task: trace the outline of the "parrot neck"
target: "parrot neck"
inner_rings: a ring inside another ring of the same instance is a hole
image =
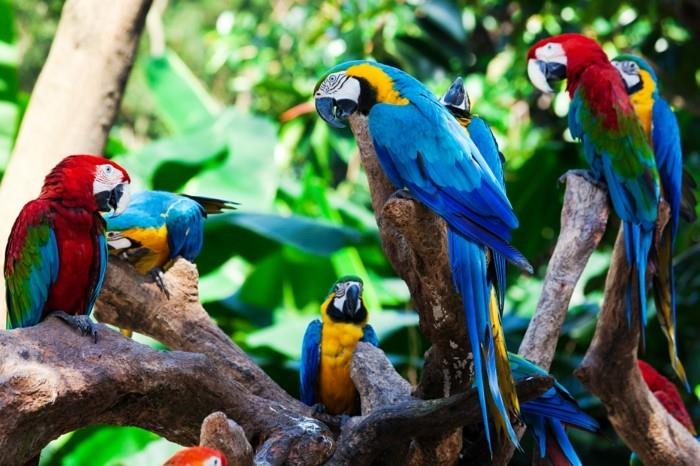
[[[567,55],[567,91],[572,99],[580,83],[582,75],[584,72],[592,68],[603,67],[612,67],[607,57],[602,49],[598,47],[584,54],[573,54]]]

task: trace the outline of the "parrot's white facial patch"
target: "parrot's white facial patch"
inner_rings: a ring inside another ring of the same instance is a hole
[[[535,50],[535,58],[542,61],[549,63],[558,63],[563,65],[567,65],[567,57],[562,44],[551,42]]]
[[[93,185],[93,194],[104,191],[109,191],[119,184],[123,182],[123,176],[122,172],[110,164],[103,164],[96,167],[95,178]]]
[[[349,100],[354,102],[358,102],[360,97],[361,87],[358,80],[348,76],[343,72],[338,72],[329,75],[320,85],[315,94],[315,98],[331,97],[337,100]]]
[[[219,457],[209,457],[203,462],[203,466],[222,466],[222,463]]]
[[[640,87],[641,79],[639,66],[634,61],[612,61],[613,64],[621,75],[627,89],[630,93]]]
[[[117,250],[128,249],[132,247],[132,243],[131,240],[125,237],[121,233],[114,231],[110,231],[106,234],[108,246],[112,248]]]
[[[362,286],[361,282],[351,281],[347,281],[339,284],[336,289],[333,304],[336,309],[343,309],[347,298],[347,289],[351,286],[355,286],[359,287],[361,296]],[[358,299],[356,305],[355,311],[359,310],[361,306],[361,301],[362,300]]]

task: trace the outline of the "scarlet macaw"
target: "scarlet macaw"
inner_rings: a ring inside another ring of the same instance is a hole
[[[7,292],[8,329],[35,325],[52,312],[67,323],[97,340],[97,333],[88,316],[102,287],[107,263],[107,248],[105,238],[105,223],[100,213],[113,211],[114,215],[122,214],[129,202],[129,177],[126,171],[116,163],[98,156],[88,155],[73,155],[62,160],[46,177],[39,197],[23,207],[11,230],[6,251],[4,272]]]
[[[572,100],[569,109],[569,129],[574,137],[582,140],[585,156],[596,180],[605,179],[614,209],[623,222],[626,257],[632,271],[632,277],[636,274],[639,298],[638,303],[643,341],[646,318],[646,281],[647,261],[656,223],[659,198],[659,177],[652,150],[619,74],[597,42],[580,34],[563,34],[538,41],[528,52],[528,74],[533,84],[543,92],[553,92],[549,82],[566,79],[568,93]],[[627,288],[627,320],[631,323],[633,278]]]
[[[107,242],[112,254],[124,257],[132,263],[141,275],[151,274],[164,293],[170,296],[162,278],[164,267],[179,256],[193,263],[203,247],[204,221],[208,214],[216,214],[228,209],[235,209],[237,203],[213,198],[183,195],[160,191],[144,191],[135,194],[127,210],[118,217],[107,219]]]
[[[684,368],[677,354],[676,329],[676,301],[673,262],[673,249],[681,215],[692,222],[695,218],[695,199],[691,189],[683,189],[684,180],[692,182],[692,176],[683,173],[683,159],[680,133],[676,117],[667,102],[660,94],[658,80],[651,66],[642,59],[631,55],[620,55],[613,60],[613,64],[620,72],[633,105],[647,137],[653,148],[660,177],[662,194],[670,207],[670,220],[657,240],[656,257],[656,272],[653,276],[653,288],[658,317],[663,331],[667,339],[669,355],[675,372],[688,389],[690,389]]]
[[[455,287],[462,297],[471,347],[474,358],[475,377],[488,444],[491,449],[487,410],[487,387],[498,417],[495,424],[504,426],[514,444],[519,443],[508,416],[513,407],[506,407],[499,388],[496,359],[489,308],[490,291],[484,247],[489,247],[524,270],[531,271],[531,266],[523,256],[509,244],[511,232],[519,224],[502,187],[470,136],[431,92],[411,76],[395,68],[371,61],[354,61],[341,64],[328,71],[314,90],[316,107],[320,116],[332,126],[342,127],[344,120],[356,111],[368,116],[369,132],[380,163],[389,180],[400,190],[406,190],[447,222],[450,260]]]
[[[645,383],[663,407],[693,435],[700,440],[691,418],[675,385],[669,380],[658,372],[649,364],[642,360],[638,360],[638,366]],[[632,453],[630,460],[630,465],[642,465],[635,453]]]
[[[312,321],[308,326],[303,339],[300,372],[300,382],[301,400],[309,406],[321,404],[328,413],[353,415],[359,413],[359,399],[357,391],[350,377],[350,368],[355,347],[361,340],[378,347],[378,339],[372,327],[367,323],[368,313],[362,297],[363,283],[359,277],[347,276],[341,278],[334,283],[321,307],[322,319]]]
[[[206,447],[195,446],[195,447],[186,448],[178,452],[165,462],[163,466],[227,466],[227,458],[218,450]]]
[[[538,398],[521,404],[521,412],[523,420],[534,436],[540,457],[548,460],[555,466],[565,465],[580,466],[581,463],[567,436],[565,427],[569,426],[590,432],[597,433],[600,429],[598,423],[581,409],[576,401],[563,385],[556,381],[554,385]],[[542,376],[549,375],[543,369],[524,358],[512,353],[508,353],[509,362],[515,379],[519,380],[534,376]]]

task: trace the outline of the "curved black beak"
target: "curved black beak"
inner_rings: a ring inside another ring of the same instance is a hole
[[[551,83],[560,80],[566,79],[566,65],[558,62],[548,62],[536,59],[530,59],[528,63],[528,75],[532,83],[543,92],[552,93],[553,89]]]
[[[346,291],[346,298],[343,307],[343,313],[349,316],[354,316],[360,309],[361,290],[360,285],[354,283],[349,285]]]
[[[461,108],[463,106],[465,99],[465,91],[462,78],[458,76],[453,82],[447,91],[442,98],[444,104],[452,106]]]
[[[102,191],[95,194],[95,198],[99,212],[113,212],[112,216],[116,216],[122,213],[127,207],[130,199],[129,192],[129,187],[128,183],[120,183],[111,190],[107,191]]]
[[[316,110],[323,120],[335,128],[343,128],[346,126],[344,120],[357,110],[358,105],[355,101],[348,99],[343,99],[337,100],[331,97],[321,97],[315,99]]]

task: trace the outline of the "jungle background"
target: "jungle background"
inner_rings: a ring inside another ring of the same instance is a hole
[[[201,277],[201,300],[220,326],[290,393],[297,395],[297,373],[301,337],[332,283],[342,274],[362,276],[370,318],[390,359],[411,382],[417,381],[426,344],[419,334],[408,291],[384,258],[355,142],[348,130],[332,130],[317,117],[310,98],[315,82],[325,69],[344,60],[368,57],[405,69],[440,95],[457,75],[464,76],[474,111],[489,121],[506,157],[507,192],[521,221],[513,242],[537,267],[532,278],[511,273],[504,321],[509,349],[516,351],[538,297],[548,259],[557,236],[563,190],[557,179],[568,169],[583,166],[580,150],[566,130],[567,96],[561,91],[553,97],[543,96],[526,80],[525,52],[538,38],[563,32],[582,32],[599,40],[611,57],[621,51],[641,52],[657,66],[665,97],[674,105],[681,127],[686,166],[700,181],[700,57],[697,52],[699,25],[673,15],[672,2],[548,1],[510,2],[506,1],[390,0],[311,1],[297,0],[170,0],[161,15],[151,13],[116,125],[112,129],[106,153],[129,169],[136,189],[149,188],[219,197],[241,202],[240,211],[208,219],[204,250],[197,262]],[[63,2],[59,0],[0,0],[0,174],[7,161],[25,107],[49,49]],[[603,436],[569,433],[584,464],[626,464],[629,452],[607,423],[602,405],[585,391],[572,374],[592,338],[615,229],[609,227],[607,237],[590,262],[575,293],[551,371],[603,425]],[[137,428],[95,426],[65,435],[50,444],[42,454],[42,465],[158,465],[179,446]],[[697,425],[700,421],[700,312],[700,227],[683,224],[676,247],[679,350],[694,391],[683,394]],[[647,328],[647,345],[641,357],[672,378],[662,334],[653,314]],[[530,455],[518,454],[513,464],[529,464]],[[145,337],[135,338],[156,346]]]

